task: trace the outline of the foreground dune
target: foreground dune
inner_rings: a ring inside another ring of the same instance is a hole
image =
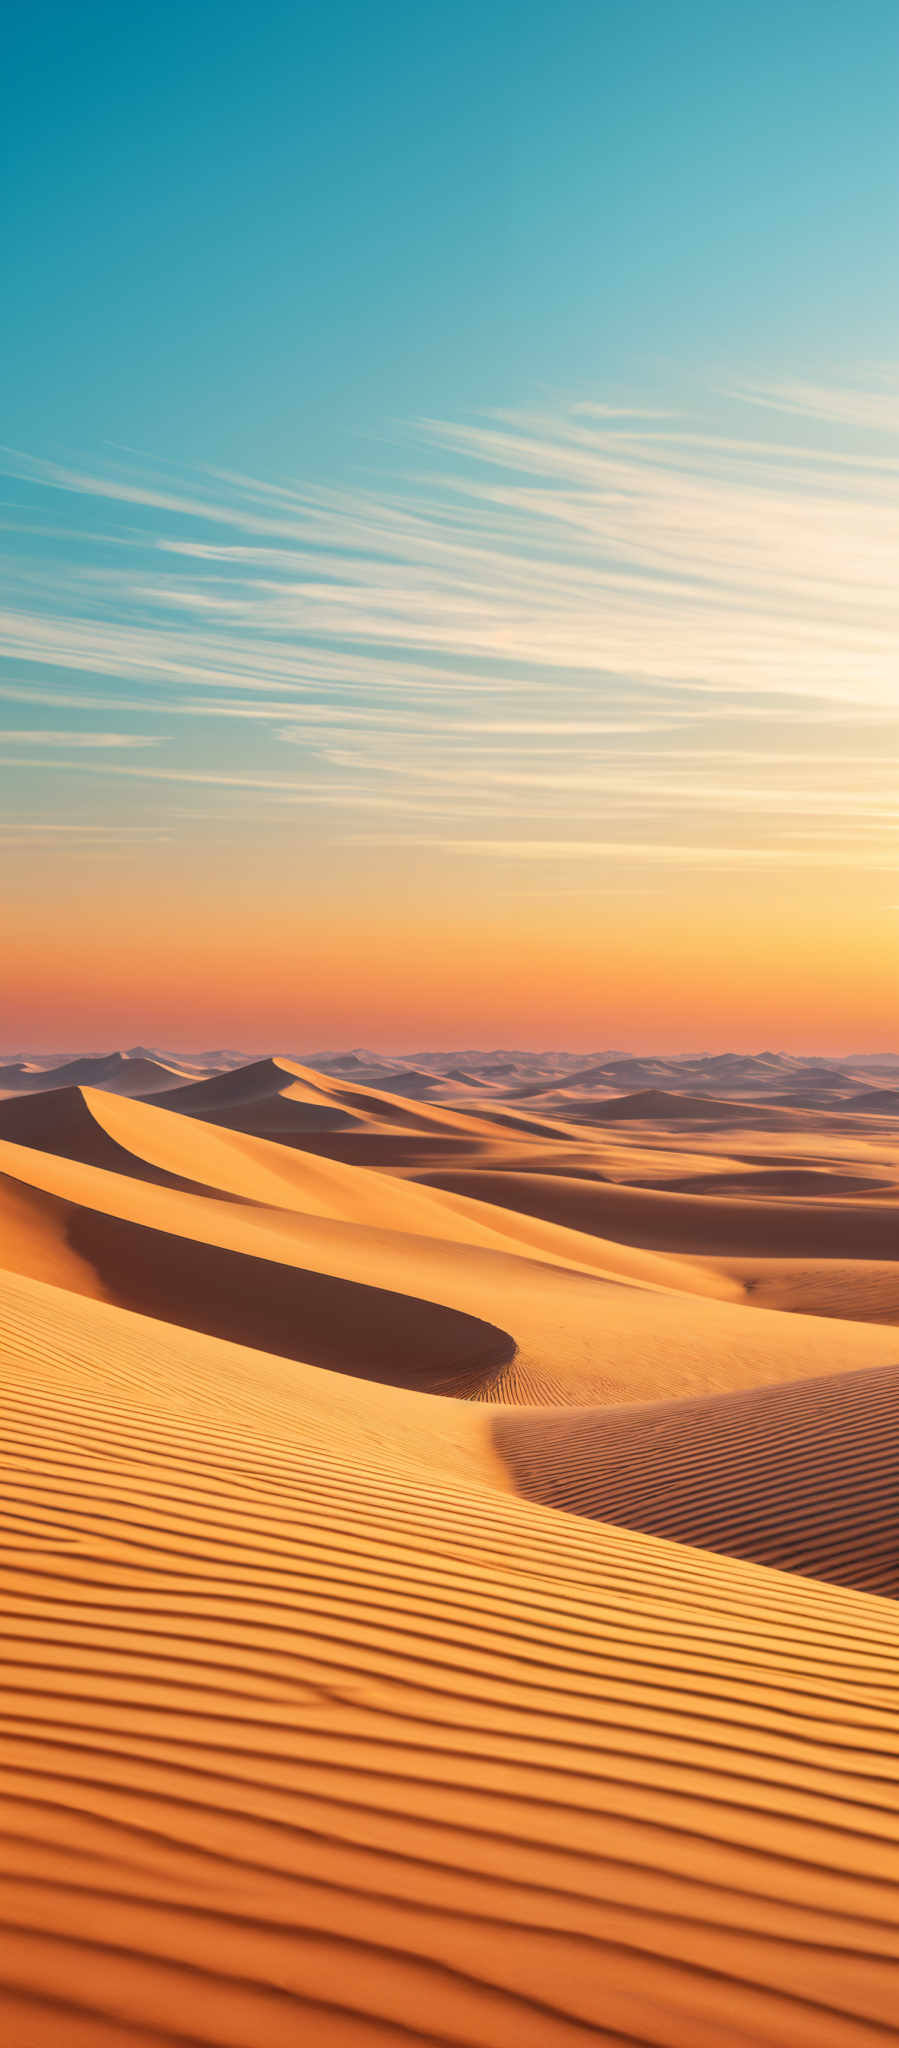
[[[203,2043],[205,2048],[367,2048],[368,2043],[458,2043],[470,2048],[563,2048],[605,2042],[655,2048],[722,2048],[722,2044],[862,2048],[896,2038],[899,1619],[890,1603],[570,1517],[507,1494],[483,1409],[356,1383],[252,1353],[10,1275],[0,1286],[0,1355],[7,1426],[3,1567],[8,1662],[2,1699],[4,1828],[2,2022],[18,2048],[142,2048]]]

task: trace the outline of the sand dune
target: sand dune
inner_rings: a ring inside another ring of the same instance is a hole
[[[425,1182],[459,1194],[477,1194],[479,1199],[544,1217],[573,1229],[596,1233],[650,1249],[678,1254],[760,1254],[813,1258],[899,1259],[899,1207],[867,1199],[863,1206],[842,1202],[801,1203],[716,1198],[623,1186],[563,1175],[450,1169],[425,1174]]]
[[[864,1175],[847,1169],[835,1170],[822,1167],[769,1167],[754,1165],[741,1173],[719,1172],[678,1176],[671,1180],[653,1184],[660,1191],[757,1198],[765,1195],[778,1197],[847,1198],[879,1191],[888,1192],[892,1184],[886,1172],[879,1176]]]
[[[886,1602],[554,1512],[506,1494],[477,1409],[338,1380],[13,1280],[0,1297],[5,1408],[3,1793],[6,1854],[2,1888],[4,2020],[15,2048],[141,2048],[179,2041],[234,2048],[443,2041],[485,2048],[553,2048],[628,2041],[649,2048],[721,2048],[725,2042],[853,2048],[894,2038],[897,1936],[899,1618]]]
[[[659,1256],[385,1177],[376,1177],[377,1223],[355,1221],[353,1206],[371,1200],[373,1176],[351,1169],[298,1157],[292,1198],[284,1181],[281,1206],[202,1193],[0,1142],[0,1163],[9,1202],[18,1187],[28,1207],[30,1238],[20,1231],[31,1272],[52,1272],[52,1244],[76,1255],[93,1277],[87,1291],[209,1333],[235,1332],[258,1348],[332,1364],[336,1368],[493,1401],[564,1402],[650,1400],[892,1361],[892,1331],[859,1323],[826,1324],[809,1315],[756,1314],[746,1307],[744,1282],[710,1264]],[[216,1166],[233,1137],[152,1108],[97,1096],[92,1105],[119,1133],[152,1131],[156,1161],[164,1158],[169,1131],[202,1137]],[[264,1154],[281,1151],[257,1143],[250,1164],[258,1175]],[[229,1161],[232,1194],[247,1140]],[[310,1172],[313,1209],[302,1207],[305,1172]],[[36,1204],[43,1196],[42,1241],[36,1245]],[[391,1315],[397,1320],[397,1347],[392,1354],[388,1337]],[[198,1146],[194,1171],[204,1171],[204,1154]]]
[[[503,1411],[494,1424],[494,1440],[521,1492],[546,1504],[791,1571],[895,1596],[899,1591],[899,1499],[897,1453],[899,1426],[899,1339],[895,1366],[689,1400],[619,1410]]]
[[[358,1049],[318,1070],[296,1060],[208,1056],[219,1071],[142,1101],[114,1082],[10,1090],[0,1109],[0,1590],[5,1626],[0,1702],[0,2036],[14,2048],[437,2048],[865,2048],[895,2040],[899,1985],[899,1609],[884,1595],[899,1592],[899,1141],[887,1113],[847,1117],[824,1068],[776,1054],[652,1062],[654,1113],[574,1118],[581,1086],[621,1088],[639,1061],[518,1053],[397,1056],[378,1073]],[[755,1110],[792,1073],[813,1097],[820,1071],[822,1110]],[[158,1058],[136,1046],[121,1069]]]
[[[129,1174],[134,1172],[134,1154],[131,1146],[120,1144],[104,1118],[103,1105],[106,1099],[102,1092],[72,1086],[0,1104],[0,1141],[23,1145],[64,1159],[73,1159],[111,1171]],[[141,1166],[141,1177],[169,1187],[191,1187],[197,1184],[188,1172],[181,1176],[145,1159]],[[139,1117],[142,1104],[127,1102],[132,1123],[135,1110]],[[115,1124],[115,1111],[109,1111]]]
[[[422,1385],[444,1394],[476,1393],[516,1356],[513,1338],[490,1322],[402,1289],[388,1290],[356,1278],[350,1259],[335,1274],[321,1257],[307,1270],[300,1244],[248,1229],[241,1212],[201,1198],[199,1202],[163,1194],[158,1185],[0,1145],[0,1163],[16,1171],[0,1175],[0,1262],[13,1270],[207,1334],[227,1336],[288,1358],[302,1358],[331,1369],[398,1385]]]
[[[25,1064],[0,1068],[0,1093],[34,1093],[66,1087],[91,1086],[130,1096],[157,1094],[181,1088],[192,1078],[185,1070],[157,1061],[150,1055],[115,1052],[108,1055],[75,1059],[47,1069]]]
[[[363,1141],[363,1156],[371,1157],[373,1143],[388,1147],[370,1163],[403,1163],[418,1156],[409,1139],[423,1136],[439,1146],[456,1145],[474,1153],[495,1136],[498,1128],[518,1128],[533,1135],[552,1136],[555,1128],[505,1109],[498,1120],[491,1107],[470,1112],[362,1085],[358,1081],[308,1068],[279,1056],[182,1088],[172,1106],[182,1112],[281,1142],[305,1144],[321,1134],[344,1134]]]
[[[792,1311],[838,1319],[899,1324],[899,1261],[771,1258],[766,1260],[730,1258],[713,1262],[715,1268],[742,1282],[751,1305],[783,1311]]]
[[[625,1095],[590,1102],[573,1098],[570,1114],[580,1116],[589,1116],[603,1122],[630,1120],[654,1123],[660,1121],[700,1121],[712,1123],[730,1122],[740,1124],[768,1115],[767,1105],[728,1100],[708,1095],[692,1095],[653,1088]]]

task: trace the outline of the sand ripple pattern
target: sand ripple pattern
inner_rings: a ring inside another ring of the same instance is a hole
[[[6,1645],[0,1736],[4,1835],[0,2020],[14,2048],[290,2048],[425,2043],[464,2048],[719,2047],[866,2048],[893,2040],[899,1997],[899,1613],[888,1603],[566,1516],[495,1490],[474,1445],[485,1411],[353,1383],[8,1277],[0,1311],[6,1470],[0,1551]]]
[[[529,1497],[567,1510],[790,1571],[893,1596],[899,1595],[899,1365],[692,1399],[624,1408],[515,1413],[496,1418],[493,1437],[518,1487]]]

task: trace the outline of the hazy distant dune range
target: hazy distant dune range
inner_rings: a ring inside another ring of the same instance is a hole
[[[95,1086],[115,1093],[138,1096],[171,1092],[190,1084],[194,1077],[189,1070],[167,1065],[146,1056],[114,1053],[106,1056],[79,1058],[44,1070],[23,1062],[0,1068],[0,1095],[30,1094],[71,1086]]]
[[[714,1268],[563,1230],[552,1222],[272,1146],[149,1106],[96,1094],[87,1104],[135,1153],[132,1175],[0,1142],[8,1210],[19,1189],[29,1228],[19,1220],[17,1262],[27,1271],[51,1278],[55,1246],[62,1261],[60,1282],[212,1333],[236,1327],[259,1348],[329,1360],[342,1370],[370,1372],[492,1401],[563,1402],[650,1400],[889,1361],[894,1354],[891,1332],[859,1323],[824,1324],[807,1315],[758,1315],[746,1309],[744,1282]],[[164,1187],[142,1172],[146,1160],[217,1180],[233,1199]],[[403,1341],[391,1354],[387,1333],[394,1314]],[[365,1316],[377,1315],[378,1331],[369,1342]]]
[[[488,1439],[486,1411],[328,1375],[9,1277],[0,1279],[0,1363],[5,1421],[0,1596],[4,1620],[0,2013],[16,2048],[174,2048],[291,2048],[301,2038],[332,2048],[443,2041],[488,2048],[573,2048],[627,2042],[645,2047],[877,2048],[894,2038],[897,1945],[899,1621],[891,1604],[516,1499]]]
[[[189,1115],[285,1143],[302,1143],[321,1134],[341,1133],[383,1142],[393,1137],[420,1136],[444,1145],[450,1140],[475,1153],[496,1137],[497,1130],[509,1128],[531,1135],[555,1137],[556,1126],[503,1109],[495,1113],[492,1107],[469,1111],[361,1086],[357,1081],[324,1074],[278,1055],[179,1089],[172,1106]],[[386,1162],[396,1155],[396,1148],[387,1148]],[[401,1155],[408,1156],[408,1142]]]
[[[894,1366],[637,1408],[527,1412],[502,1410],[493,1423],[494,1440],[521,1492],[548,1505],[771,1566],[893,1596],[899,1595],[899,1339]]]
[[[540,1109],[561,1128],[583,1127],[603,1133],[607,1128],[631,1124],[646,1132],[666,1133],[670,1139],[682,1131],[722,1132],[733,1138],[742,1133],[769,1132],[787,1142],[790,1138],[859,1136],[862,1140],[881,1130],[886,1138],[897,1136],[896,1106],[891,1104],[891,1091],[870,1092],[861,1097],[835,1098],[830,1095],[820,1099],[809,1093],[746,1098],[724,1099],[710,1094],[691,1096],[667,1090],[647,1090],[623,1097],[595,1092],[586,1096],[562,1087],[539,1091],[529,1090],[508,1099],[517,1104],[528,1102],[533,1115]]]

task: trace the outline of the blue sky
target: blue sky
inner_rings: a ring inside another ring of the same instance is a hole
[[[897,330],[896,202],[899,18],[884,4],[733,8],[694,4],[408,7],[50,6],[34,0],[5,23],[4,129],[15,196],[1,229],[8,312],[2,335],[0,678],[1,847],[18,865],[0,936],[21,967],[21,1032],[46,1036],[47,991],[29,994],[30,940],[74,895],[85,917],[107,901],[113,861],[139,927],[160,886],[177,898],[182,931],[203,932],[217,888],[293,913],[291,865],[315,862],[332,928],[363,912],[373,932],[399,892],[411,927],[437,902],[459,946],[472,893],[545,972],[554,904],[563,901],[572,944],[639,907],[686,937],[707,916],[709,965],[727,918],[792,912],[818,926],[819,965],[830,926],[867,932],[869,987],[895,925]],[[330,1019],[335,1034],[370,1036],[362,998]],[[641,1028],[625,1010],[612,1037]]]
[[[899,19],[889,4],[666,4],[456,5],[451,8],[355,5],[56,5],[34,0],[5,17],[3,122],[15,192],[5,228],[4,438],[49,453],[119,440],[159,457],[338,473],[384,462],[381,443],[392,422],[622,386],[651,392],[740,368],[764,377],[892,358],[899,310],[895,256]]]

